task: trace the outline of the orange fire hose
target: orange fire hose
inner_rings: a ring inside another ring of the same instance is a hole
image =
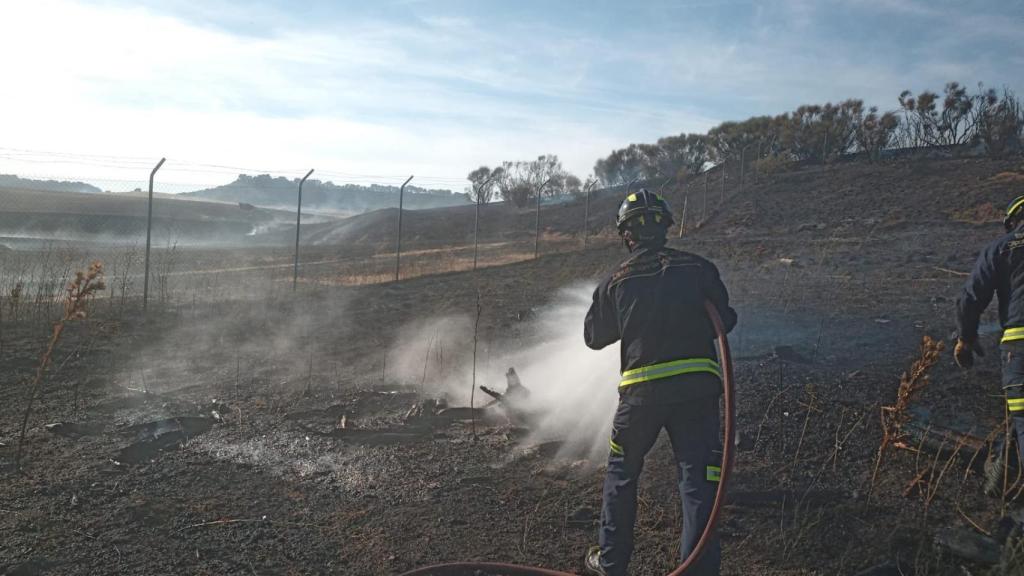
[[[718,311],[710,301],[705,301],[705,307],[714,328],[719,348],[723,380],[724,420],[724,431],[723,456],[720,478],[713,506],[704,530],[695,547],[683,562],[667,576],[682,576],[697,562],[713,535],[717,526],[720,511],[724,503],[726,490],[732,466],[734,441],[734,410],[733,369],[730,349],[725,329]],[[406,572],[400,576],[458,576],[484,574],[507,576],[575,576],[574,574],[555,570],[502,563],[476,562],[458,562],[425,567]]]

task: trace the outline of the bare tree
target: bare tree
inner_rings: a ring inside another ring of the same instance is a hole
[[[936,146],[964,144],[971,141],[977,134],[977,115],[973,113],[975,99],[968,94],[966,88],[955,82],[951,82],[946,85],[939,109],[940,95],[926,90],[915,97],[908,89],[901,93],[898,99],[903,113],[901,136],[901,144],[905,146]]]
[[[583,183],[577,176],[566,173],[562,179],[561,183],[562,187],[562,194],[569,195],[575,198],[580,198],[583,194]]]
[[[858,148],[862,151],[867,153],[869,160],[876,161],[880,156],[881,151],[887,148],[892,142],[899,124],[899,119],[894,112],[886,112],[879,115],[877,107],[871,107],[866,115],[859,119],[856,125],[856,139]]]
[[[983,143],[988,154],[996,158],[1002,157],[1011,152],[1021,150],[1024,136],[1024,107],[1012,91],[1004,87],[1001,98],[993,88],[986,90],[979,84],[980,93],[975,97],[975,109],[977,132],[977,138]]]
[[[494,197],[497,181],[501,176],[504,168],[498,167],[493,170],[486,166],[482,166],[477,169],[469,173],[467,177],[471,184],[466,191],[470,198],[473,202],[485,204],[491,201]]]
[[[501,168],[501,176],[497,181],[497,191],[501,198],[517,207],[521,208],[527,205],[532,194],[527,169],[527,163],[516,161],[504,161]]]

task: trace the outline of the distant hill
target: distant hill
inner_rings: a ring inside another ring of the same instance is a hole
[[[0,189],[35,190],[42,190],[58,192],[102,193],[101,189],[87,183],[74,181],[37,180],[31,179],[21,178],[15,175],[0,174]]]
[[[352,213],[361,213],[384,208],[397,207],[399,199],[399,187],[374,185],[366,186],[348,184],[342,185],[310,179],[303,186],[303,209]],[[266,174],[254,176],[242,174],[232,184],[181,194],[183,196],[234,203],[244,203],[269,208],[294,209],[297,196],[298,179],[290,179],[283,177],[272,177]],[[407,209],[424,209],[466,205],[470,203],[468,195],[463,193],[453,193],[448,190],[429,190],[412,186],[407,186],[403,205]]]

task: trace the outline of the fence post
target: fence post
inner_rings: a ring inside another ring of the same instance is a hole
[[[707,208],[708,198],[707,188],[705,188],[703,196],[702,210],[701,217],[699,225],[702,227],[706,219]]]
[[[412,174],[400,187],[400,198],[398,216],[398,222],[396,242],[396,254],[395,277],[396,283],[399,279],[400,265],[401,243],[402,221],[402,217],[404,197],[404,188],[413,178]]]
[[[549,178],[538,188],[537,195],[535,231],[535,246],[534,259],[539,258],[539,244],[540,222],[540,214],[541,202],[543,190],[552,179],[553,178]]]
[[[585,214],[583,226],[583,249],[585,250],[587,247],[589,227],[589,215],[590,197],[592,186],[588,186],[585,190]]]
[[[761,157],[761,144],[760,139],[757,143],[757,148],[754,165],[754,178],[755,182],[759,182],[760,170],[759,164]]]
[[[143,310],[146,311],[148,307],[148,296],[150,269],[151,235],[153,205],[154,179],[156,173],[164,163],[167,158],[162,158],[152,170],[149,178],[148,201],[147,229],[146,240],[143,305]]]
[[[480,192],[478,191],[475,204],[474,235],[473,263],[472,270],[477,270],[478,254],[478,228],[480,212],[480,206],[481,202],[480,197]]]
[[[300,229],[301,223],[301,215],[302,195],[303,185],[306,180],[312,174],[314,170],[310,169],[306,175],[300,180],[298,191],[297,218],[295,247],[294,256],[293,283],[293,293],[297,288],[297,281],[299,262]]]
[[[678,238],[682,238],[684,232],[687,214],[689,191],[688,193],[688,189],[684,197],[684,201],[678,235]]]
[[[822,164],[825,165],[827,161],[828,149],[828,132],[825,132],[824,138]]]
[[[740,191],[742,192],[744,188],[745,182],[745,152],[748,146],[741,148],[740,165]]]
[[[725,189],[725,185],[727,168],[727,159],[721,164],[722,170],[720,182],[720,196],[724,204]]]

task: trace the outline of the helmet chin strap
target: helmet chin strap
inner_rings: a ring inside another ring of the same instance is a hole
[[[623,243],[627,250],[631,253],[642,247],[652,247],[659,248],[663,246],[667,243],[667,238],[663,237],[652,237],[645,240],[633,238],[633,230],[622,230],[621,236]]]

